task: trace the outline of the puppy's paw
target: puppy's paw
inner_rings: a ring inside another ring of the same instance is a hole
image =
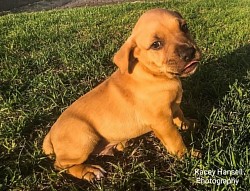
[[[199,121],[195,119],[185,119],[181,124],[179,127],[180,130],[184,130],[184,131],[188,130],[192,130],[191,131],[197,128],[198,126]]]
[[[106,173],[106,171],[98,165],[80,164],[78,164],[73,166],[69,168],[68,168],[66,172],[71,175],[77,178],[89,181],[89,182],[93,182],[95,180],[99,180],[104,177],[104,176]]]
[[[179,152],[175,154],[170,154],[173,156],[177,158],[177,159],[182,161],[183,160],[187,157],[191,157],[196,159],[200,159],[202,158],[202,154],[200,150],[191,148],[191,149],[185,151],[187,152]]]
[[[170,155],[175,158],[179,160],[183,160],[185,157],[185,156],[188,152],[187,148],[185,147],[181,148],[176,149],[178,148],[173,149],[172,147],[172,149],[170,148],[167,149]]]
[[[82,179],[86,180],[90,182],[94,181],[95,180],[99,180],[105,177],[106,171],[98,165],[86,165],[84,170],[83,173]]]

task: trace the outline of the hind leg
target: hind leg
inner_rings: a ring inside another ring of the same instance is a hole
[[[52,156],[54,153],[53,147],[51,143],[51,136],[50,138],[51,133],[49,132],[46,136],[43,142],[43,147],[42,145],[44,153],[47,155],[48,155],[48,157],[52,158]]]
[[[97,135],[92,132],[91,133],[87,127],[85,131],[76,129],[73,131],[69,131],[65,134],[60,133],[53,142],[54,150],[56,155],[55,168],[58,170],[62,170],[66,169],[67,173],[75,177],[80,179],[84,179],[90,181],[104,177],[105,171],[100,166],[87,164],[84,163],[93,151],[100,139]]]

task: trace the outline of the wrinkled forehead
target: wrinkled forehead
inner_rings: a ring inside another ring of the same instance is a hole
[[[146,43],[145,40],[148,41],[152,41],[155,39],[159,38],[163,38],[168,34],[180,33],[180,25],[184,23],[185,23],[185,21],[179,13],[162,9],[155,9],[147,12],[142,15],[139,19],[134,28],[132,32],[132,34],[136,39],[138,41],[144,41],[144,45]]]

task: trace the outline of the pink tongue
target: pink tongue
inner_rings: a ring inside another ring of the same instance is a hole
[[[188,73],[194,70],[198,63],[197,61],[193,61],[191,62],[184,68],[183,73]]]

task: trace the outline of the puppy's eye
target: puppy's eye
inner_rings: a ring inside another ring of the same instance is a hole
[[[188,26],[185,22],[185,24],[181,25],[181,30],[186,33],[187,31],[188,33]]]
[[[161,41],[157,41],[153,43],[150,48],[154,50],[158,50],[162,48],[163,47],[163,43]]]

